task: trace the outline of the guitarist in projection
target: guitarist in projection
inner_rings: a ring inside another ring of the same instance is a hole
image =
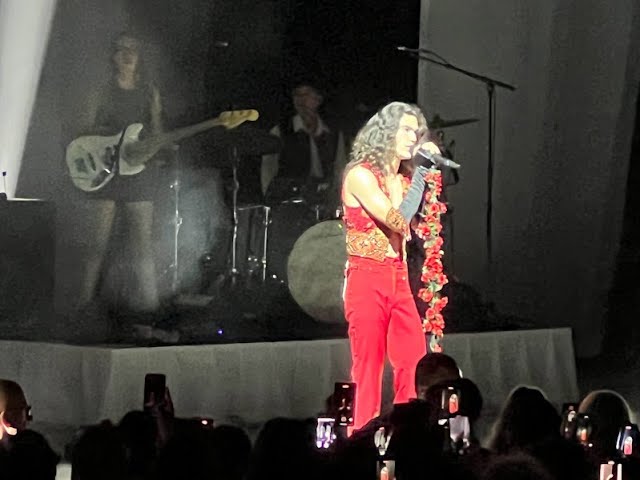
[[[66,147],[66,161],[71,180],[76,187],[87,193],[84,218],[89,222],[86,234],[82,237],[83,277],[80,288],[74,295],[80,315],[100,316],[100,307],[95,297],[102,278],[109,271],[107,278],[116,280],[108,283],[116,293],[115,301],[110,301],[109,309],[117,318],[128,317],[147,324],[159,307],[159,298],[156,280],[152,235],[154,194],[163,182],[156,161],[162,149],[182,140],[215,127],[235,128],[247,121],[256,121],[259,115],[256,110],[245,110],[222,112],[217,117],[167,132],[163,131],[162,102],[157,88],[146,78],[140,54],[140,43],[133,35],[123,34],[116,40],[112,57],[114,72],[108,83],[100,92],[91,111],[91,134],[78,137]],[[175,341],[174,335],[167,336],[166,332],[153,330],[144,325],[139,331],[166,341]],[[117,220],[123,228],[113,228]]]
[[[117,292],[115,305],[110,305],[111,310],[136,314],[152,313],[159,308],[159,302],[152,242],[153,206],[153,193],[158,183],[159,169],[151,162],[146,170],[138,175],[126,176],[117,175],[100,190],[87,195],[87,201],[93,214],[88,252],[85,258],[85,280],[79,301],[87,306],[96,301],[97,288],[109,267],[118,266],[114,273]],[[147,77],[141,55],[141,42],[131,34],[122,34],[114,41],[112,58],[113,75],[98,94],[95,103],[91,107],[93,119],[92,133],[96,135],[116,135],[131,124],[140,123],[144,126],[143,136],[163,132],[162,103],[159,91]],[[121,235],[114,235],[114,226],[116,218],[122,223]],[[105,262],[107,251],[111,254]]]

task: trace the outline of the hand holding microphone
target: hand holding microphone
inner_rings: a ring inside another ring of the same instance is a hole
[[[429,141],[416,146],[413,152],[414,159],[418,165],[428,166],[429,162],[435,166],[442,166],[454,169],[460,168],[460,164],[453,161],[442,156],[440,150],[436,144]]]
[[[441,151],[435,143],[429,141],[417,145],[413,151],[413,156],[417,165],[413,175],[411,183],[403,201],[399,206],[399,210],[404,219],[408,222],[416,214],[420,204],[426,184],[425,175],[430,164],[437,166],[444,166],[455,169],[459,169],[460,165],[440,155]]]

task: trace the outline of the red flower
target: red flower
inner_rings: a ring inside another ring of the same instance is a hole
[[[432,269],[438,269],[442,270],[442,261],[440,260],[440,256],[439,254],[437,255],[431,255],[426,258],[426,264],[427,268]]]
[[[421,288],[418,292],[418,297],[423,301],[428,303],[429,301],[430,303],[434,296],[433,294],[430,290],[425,288]]]
[[[428,171],[425,177],[430,181],[440,181],[442,180],[442,176],[440,171],[435,169],[433,169]]]
[[[431,235],[431,233],[430,229],[426,223],[422,222],[420,222],[415,229],[415,231],[419,238],[424,239],[425,239]]]
[[[429,226],[431,226],[439,222],[438,218],[433,215],[429,214],[428,214],[424,217],[423,222]]]
[[[418,237],[424,240],[423,246],[425,253],[425,259],[422,269],[421,280],[425,286],[419,290],[418,297],[428,304],[423,321],[423,332],[436,336],[438,339],[442,337],[445,324],[444,318],[441,312],[448,303],[447,297],[442,297],[439,292],[448,281],[444,271],[441,259],[442,255],[443,240],[439,235],[442,229],[440,215],[447,212],[447,207],[444,203],[440,202],[438,197],[442,191],[442,176],[440,171],[431,168],[425,176],[428,186],[424,195],[425,202],[423,207],[422,218],[415,230]],[[441,351],[440,347],[436,345],[433,351]]]
[[[448,297],[441,297],[440,299],[435,302],[434,307],[437,312],[441,312],[448,303]]]
[[[425,256],[427,259],[430,258],[440,258],[439,250],[434,247],[428,246],[426,247],[425,248]]]
[[[442,329],[435,325],[430,322],[424,322],[423,325],[423,331],[426,333],[430,333],[438,337],[442,337],[443,333]]]
[[[438,203],[431,203],[430,205],[429,203],[428,210],[429,214],[434,215],[440,214],[441,210],[440,204]]]

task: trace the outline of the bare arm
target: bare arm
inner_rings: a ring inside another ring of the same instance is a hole
[[[407,228],[407,224],[398,211],[392,204],[388,197],[383,193],[379,186],[376,178],[372,172],[365,168],[355,167],[346,175],[345,182],[344,199],[347,206],[355,206],[353,200],[357,201],[368,213],[394,231],[400,233],[404,233]]]

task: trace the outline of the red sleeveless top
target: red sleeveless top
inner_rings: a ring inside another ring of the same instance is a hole
[[[344,191],[343,193],[343,220],[346,231],[346,247],[348,256],[354,256],[370,258],[381,262],[385,260],[390,243],[389,239],[392,234],[396,232],[374,218],[361,206],[353,207],[344,204]],[[358,165],[365,168],[373,173],[382,192],[390,199],[390,195],[381,171],[369,163]],[[409,185],[409,179],[403,177],[403,185],[405,193]]]

